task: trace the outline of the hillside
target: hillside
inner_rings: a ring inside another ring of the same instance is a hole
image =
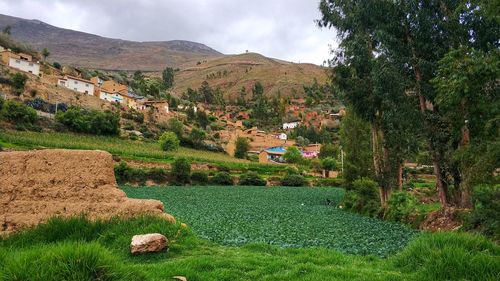
[[[315,78],[321,83],[326,83],[327,79],[327,75],[325,69],[316,65],[310,64],[297,64],[269,58],[253,53],[245,53],[247,54],[225,56],[221,58],[212,59],[198,63],[192,63],[184,65],[176,75],[175,79],[174,92],[181,93],[185,91],[189,87],[194,89],[199,88],[203,81],[207,80],[212,88],[220,87],[227,97],[236,98],[242,87],[246,87],[247,93],[251,93],[251,89],[256,81],[260,81],[264,86],[266,95],[275,96],[279,91],[282,96],[301,96],[303,93],[303,86],[312,84]]]
[[[28,20],[4,15],[0,15],[0,28],[2,29],[9,25],[11,26],[11,35],[13,39],[30,45],[39,50],[47,47],[51,53],[49,60],[81,67],[111,70],[135,70],[154,71],[162,70],[167,66],[176,67],[190,61],[196,61],[212,57],[220,57],[222,54],[202,44],[193,42],[179,40],[158,42],[138,42],[116,39],[112,39],[77,31],[56,27],[37,20]]]

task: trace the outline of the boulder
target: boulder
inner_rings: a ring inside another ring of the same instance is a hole
[[[166,237],[161,234],[156,233],[152,234],[137,235],[133,236],[130,247],[131,254],[135,255],[139,254],[159,252],[168,247],[168,241]]]

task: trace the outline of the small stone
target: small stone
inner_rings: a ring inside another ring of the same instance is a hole
[[[168,247],[168,241],[166,237],[162,234],[154,233],[155,234],[136,235],[132,237],[130,248],[131,254],[134,255],[146,253],[150,253],[159,252]]]
[[[182,276],[174,276],[173,279],[181,281],[188,281],[186,277]]]

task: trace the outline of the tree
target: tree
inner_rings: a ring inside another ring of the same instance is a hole
[[[246,158],[248,150],[249,150],[250,146],[250,145],[247,138],[242,137],[238,137],[235,144],[236,148],[235,147],[235,152],[234,156],[237,158],[243,159]]]
[[[191,174],[191,164],[187,159],[183,158],[177,158],[172,164],[171,172],[171,176],[174,180],[174,184],[178,184],[183,185],[187,183],[189,183]]]
[[[11,79],[13,88],[15,94],[19,96],[20,95],[24,92],[26,81],[27,83],[28,78],[29,77],[24,74],[18,73],[15,73],[12,77]]]
[[[212,104],[214,100],[214,94],[212,89],[207,81],[203,81],[198,91],[202,98],[206,105],[207,104]]]
[[[48,49],[46,48],[45,47],[42,51],[42,55],[45,61],[50,55],[50,53]]]
[[[57,69],[61,70],[62,68],[61,64],[58,62],[53,62],[53,67]]]
[[[342,148],[345,153],[344,162],[344,167],[343,176],[347,184],[347,187],[351,186],[355,180],[363,178],[369,178],[373,175],[373,170],[371,158],[370,129],[369,124],[357,116],[354,111],[353,111],[348,108],[347,113],[341,124],[340,135],[340,139]]]
[[[331,144],[325,144],[320,147],[319,157],[320,159],[324,159],[330,157],[337,159],[339,154],[339,148],[337,145]]]
[[[330,157],[328,157],[323,159],[322,158],[321,164],[322,168],[326,171],[326,176],[328,179],[329,175],[329,172],[337,169],[337,162],[334,158]]]
[[[173,86],[174,82],[174,75],[175,73],[173,68],[169,67],[168,67],[166,68],[165,68],[162,74],[162,80],[163,86],[165,89],[169,89]]]
[[[301,136],[300,136],[296,138],[296,144],[300,147],[305,147],[309,145],[310,143],[309,139],[305,138]]]
[[[205,139],[206,135],[205,131],[201,129],[195,128],[193,128],[190,133],[190,139],[195,147],[200,147]]]
[[[242,107],[246,105],[246,88],[243,86],[240,91],[237,100],[237,105]]]
[[[177,136],[174,132],[165,132],[160,136],[159,141],[160,147],[161,147],[163,151],[174,151],[178,149],[180,144],[180,142]]]
[[[287,163],[297,164],[301,162],[303,159],[302,153],[301,152],[297,147],[293,146],[292,146],[288,148],[287,149],[283,156]]]
[[[168,120],[167,126],[170,131],[176,134],[176,135],[178,139],[182,139],[183,137],[184,131],[184,127],[183,123],[179,120],[175,118],[172,118]]]

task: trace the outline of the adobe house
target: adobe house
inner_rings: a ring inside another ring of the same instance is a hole
[[[259,154],[259,163],[284,163],[285,161],[283,157],[284,153],[285,155],[286,149],[283,147],[273,147],[262,150]]]
[[[138,103],[138,107],[139,109],[144,111],[149,109],[152,108],[156,109],[160,114],[168,114],[170,113],[169,109],[169,105],[167,101],[141,101]]]
[[[32,56],[27,54],[21,53],[14,53],[8,50],[4,50],[0,52],[1,59],[2,63],[16,69],[39,76],[40,74],[40,67],[38,63],[34,62]]]

